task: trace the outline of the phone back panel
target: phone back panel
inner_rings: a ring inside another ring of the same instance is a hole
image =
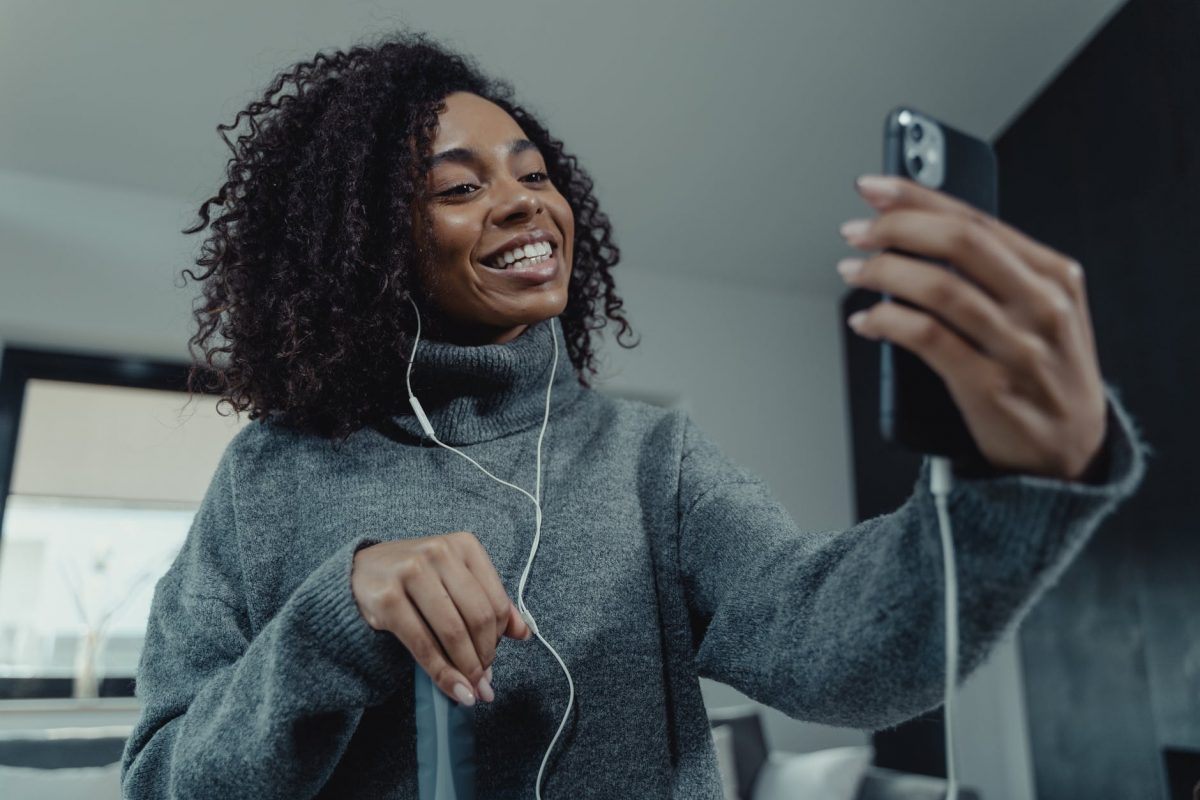
[[[884,439],[915,451],[953,457],[956,468],[968,474],[987,474],[989,466],[974,442],[960,412],[941,377],[921,359],[909,350],[881,338],[880,429]],[[933,188],[960,199],[991,215],[996,215],[998,203],[996,158],[990,145],[911,107],[900,107],[890,112],[885,124],[884,173],[916,179],[904,156],[904,127],[900,115],[906,110],[936,123],[941,132],[944,150],[941,185]],[[884,293],[882,298],[936,315],[936,309],[924,309],[904,299]],[[922,258],[962,276],[952,264],[901,251],[894,251],[906,256]],[[945,319],[938,317],[940,321],[960,333]]]

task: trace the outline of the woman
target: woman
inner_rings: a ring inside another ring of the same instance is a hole
[[[421,36],[405,35],[297,65],[243,112],[252,130],[237,140],[225,186],[200,209],[210,234],[203,256],[205,295],[196,341],[229,356],[219,389],[252,419],[225,452],[179,557],[156,587],[137,684],[144,711],[126,747],[122,775],[128,797],[416,797],[412,680],[422,668],[446,694],[474,707],[479,797],[532,797],[545,751],[563,723],[540,784],[541,796],[720,798],[720,784],[698,677],[718,679],[796,718],[869,729],[892,725],[939,705],[942,687],[941,565],[928,462],[902,508],[843,531],[803,531],[759,478],[727,458],[684,414],[591,391],[591,333],[611,318],[627,330],[610,271],[619,258],[585,173],[505,86]],[[888,254],[849,264],[848,281],[938,308],[978,349],[929,315],[888,302],[871,308],[857,331],[911,348],[943,375],[996,476],[956,480],[949,500],[959,559],[962,675],[968,674],[1066,565],[1102,519],[1141,479],[1144,446],[1098,369],[1081,272],[1073,261],[939,193],[902,181],[867,177],[857,187],[879,216],[843,228],[849,243],[867,250],[894,248],[950,259],[983,287],[917,261]],[[440,443],[431,440],[407,398],[408,378]],[[461,455],[519,487],[538,488],[527,496],[490,480]],[[541,540],[520,597],[516,591],[536,535]]]

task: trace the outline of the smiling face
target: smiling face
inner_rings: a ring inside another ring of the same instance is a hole
[[[433,162],[427,181],[428,198],[418,213],[428,214],[433,228],[432,263],[421,267],[431,296],[447,320],[447,339],[455,344],[472,345],[509,342],[524,332],[527,326],[562,313],[567,303],[575,219],[566,198],[550,182],[542,155],[511,116],[496,104],[471,93],[458,92],[447,95],[432,148]]]

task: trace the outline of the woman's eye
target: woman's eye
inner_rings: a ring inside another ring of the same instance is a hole
[[[469,191],[475,188],[473,184],[460,184],[444,191],[438,193],[438,196],[448,196],[465,195]]]
[[[473,192],[478,188],[476,185],[464,183],[454,186],[442,191],[438,192],[436,196],[465,196]],[[548,174],[538,171],[523,176],[522,180],[532,180],[532,182],[541,182],[550,180]]]

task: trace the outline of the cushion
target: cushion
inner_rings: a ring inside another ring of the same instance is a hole
[[[724,724],[718,724],[711,728],[718,759],[718,765],[722,781],[722,793],[725,800],[738,800],[737,787],[737,774],[733,742],[733,732],[731,726]]]
[[[753,800],[810,800],[817,797],[826,800],[856,800],[861,783],[874,755],[874,747],[866,745],[833,748],[801,754],[772,752],[760,770],[752,795]]]

